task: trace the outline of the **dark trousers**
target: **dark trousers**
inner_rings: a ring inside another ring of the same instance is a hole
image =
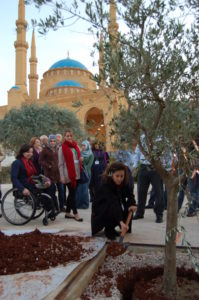
[[[188,196],[189,209],[188,212],[190,214],[194,213],[198,207],[199,203],[199,176],[197,173],[193,179],[189,178],[188,179],[188,185],[190,192]]]
[[[58,206],[56,194],[56,186],[53,182],[48,188],[44,190],[44,192],[50,195],[52,199],[53,203],[53,205],[57,211],[59,209]]]
[[[153,186],[150,193],[150,197],[148,202],[148,206],[150,207],[154,207],[155,199],[156,197],[155,192]]]
[[[91,218],[91,227],[92,235],[96,234],[104,228],[108,232],[112,232],[115,228],[116,226],[120,226],[120,225],[117,220],[117,215],[116,211],[122,208],[118,207],[116,209],[116,204],[112,204],[112,205],[106,208],[106,210],[100,213],[99,212],[95,213],[92,211]],[[125,223],[128,215],[128,209],[125,209],[122,213],[122,219]],[[131,232],[131,225],[132,223],[130,221],[128,233],[129,232]]]
[[[187,183],[188,183],[187,179],[182,183],[181,183],[178,195],[178,210],[180,210],[182,206],[184,199],[185,191],[187,187]]]
[[[65,197],[66,192],[64,188],[64,184],[60,182],[59,182],[55,185],[57,185],[58,195],[59,204],[59,208],[62,209],[64,208],[65,199],[66,195]]]
[[[58,206],[56,194],[56,187],[54,183],[52,183],[48,188],[40,190],[36,189],[35,186],[29,186],[29,189],[34,196],[35,196],[36,200],[42,203],[46,211],[51,211],[51,209],[54,213],[54,211],[59,209]],[[50,199],[41,194],[47,194],[52,198]]]
[[[1,177],[0,180],[0,200],[2,197],[1,184]]]
[[[156,196],[154,188],[152,186],[152,189],[150,193],[150,197],[148,202],[148,206],[153,208],[156,200]],[[163,187],[163,191],[164,207],[166,211],[167,208],[167,192],[166,187]]]
[[[72,209],[73,213],[73,214],[77,214],[76,201],[76,188],[71,187],[71,184],[69,183],[65,184],[67,185],[69,192],[68,199],[67,197],[66,204],[66,212],[69,213],[70,213]]]
[[[138,200],[137,215],[142,216],[144,215],[145,207],[149,185],[152,184],[153,187],[155,192],[156,197],[155,200],[154,211],[158,217],[163,215],[164,208],[163,191],[163,186],[161,178],[157,172],[152,168],[150,166],[142,165],[141,166],[138,176]]]

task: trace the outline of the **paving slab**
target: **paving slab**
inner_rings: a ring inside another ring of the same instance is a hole
[[[48,226],[44,226],[42,223],[42,215],[39,219],[33,220],[27,224],[22,226],[15,226],[8,223],[4,218],[0,218],[0,230],[20,230],[35,230],[36,228],[40,230],[43,229],[56,230],[63,231],[70,234],[73,233],[81,233],[84,235],[91,235],[91,227],[90,223],[91,215],[91,205],[88,209],[79,209],[79,215],[85,220],[82,222],[78,222],[74,220],[66,219],[64,213],[60,213],[53,222],[49,220]],[[164,223],[155,223],[155,215],[152,209],[146,209],[145,212],[144,219],[140,219],[132,221],[132,233],[126,235],[124,241],[137,244],[144,244],[165,245],[166,216],[166,210],[164,213]],[[186,232],[185,236],[185,240],[189,242],[192,247],[199,247],[199,211],[196,217],[191,217],[179,218],[179,225],[184,227]],[[11,185],[3,184],[2,189],[3,194],[9,189],[11,188]],[[178,243],[179,247],[182,243],[182,236]],[[102,232],[99,236],[103,236]]]

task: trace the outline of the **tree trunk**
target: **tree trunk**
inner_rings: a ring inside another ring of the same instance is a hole
[[[176,240],[177,218],[178,209],[177,192],[177,184],[174,184],[173,178],[167,178],[166,183],[165,181],[167,192],[167,220],[166,227],[165,250],[164,272],[163,279],[163,291],[169,296],[174,299],[176,298],[177,293],[177,289],[176,266]]]

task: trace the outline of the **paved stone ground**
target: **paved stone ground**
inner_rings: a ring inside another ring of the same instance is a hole
[[[45,229],[49,230],[60,230],[71,233],[79,232],[84,233],[90,235],[91,233],[90,222],[91,210],[90,208],[85,210],[79,210],[80,216],[84,218],[84,222],[78,222],[74,220],[64,219],[64,213],[59,214],[54,222],[50,221],[48,226],[43,226],[42,221],[42,216],[38,219],[32,221],[25,225],[21,226],[14,226],[8,223],[4,218],[0,218],[0,230],[10,230],[14,231],[23,230]],[[144,219],[134,220],[132,226],[132,233],[126,235],[125,240],[133,243],[150,244],[164,245],[165,238],[166,222],[166,210],[164,213],[164,222],[159,224],[155,223],[155,215],[152,209],[146,209]],[[185,239],[194,247],[199,247],[199,211],[197,217],[186,217],[179,220],[179,225],[181,225],[185,228],[186,232]],[[5,183],[2,187],[3,194],[12,186]],[[177,244],[181,246],[181,241]],[[136,190],[135,193],[136,196]]]

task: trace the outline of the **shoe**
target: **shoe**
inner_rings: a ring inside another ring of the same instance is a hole
[[[159,223],[163,223],[163,217],[161,216],[157,216],[156,221],[154,222]]]
[[[133,217],[133,220],[141,219],[145,217],[140,215],[135,214]]]
[[[60,211],[61,212],[66,212],[66,209],[65,208],[61,208]]]
[[[155,207],[148,205],[147,206],[146,204],[145,209],[153,209]]]
[[[196,216],[196,212],[191,212],[193,213],[189,213],[188,212],[187,217],[191,217]]]
[[[75,218],[74,216],[74,219],[78,222],[83,222],[83,218]]]
[[[77,213],[75,214],[74,215],[74,219],[78,222],[83,222],[83,218],[80,218],[79,214]]]
[[[67,214],[65,214],[65,218],[68,219],[75,219],[75,217],[71,215]]]

